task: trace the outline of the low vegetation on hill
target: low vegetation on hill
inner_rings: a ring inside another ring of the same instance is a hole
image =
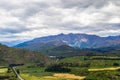
[[[49,62],[48,57],[40,53],[26,50],[22,49],[16,49],[8,47],[4,45],[0,44],[0,65],[4,65],[15,64],[23,64],[28,63],[26,64],[31,63],[35,63],[43,65]]]

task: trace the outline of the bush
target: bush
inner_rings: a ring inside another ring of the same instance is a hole
[[[119,64],[117,63],[113,63],[113,66],[119,66]]]
[[[89,72],[87,68],[71,68],[71,73],[74,74],[78,75],[83,76],[87,75]]]
[[[55,65],[48,66],[45,70],[45,71],[50,72],[58,72],[63,73],[72,71],[70,69],[62,66],[58,64],[53,64]]]
[[[11,77],[9,76],[0,76],[0,80],[10,79],[9,78]]]
[[[60,66],[71,67],[78,67],[79,65],[79,63],[75,62],[70,62],[68,63],[64,62],[66,63],[63,62],[58,64],[62,65]]]
[[[12,72],[9,66],[7,72],[7,73],[11,73]]]
[[[119,72],[117,71],[96,71],[92,72],[92,71],[88,73],[90,74],[87,75],[85,80],[120,80]]]
[[[120,67],[119,69],[116,71],[120,71]]]
[[[20,70],[18,69],[17,68],[17,73],[20,74]]]

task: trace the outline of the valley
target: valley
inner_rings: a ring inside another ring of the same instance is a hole
[[[120,0],[0,0],[0,80],[120,80]]]
[[[60,38],[64,39],[63,35],[65,38],[69,36],[71,36],[67,39],[74,39],[74,36],[80,36],[78,37],[82,36],[81,40],[82,39],[83,41],[84,36],[90,37],[92,36],[93,38],[93,35],[88,36],[90,35],[76,34],[69,34],[67,35],[62,34],[54,36],[46,37],[35,39],[32,41],[25,42],[13,47],[9,47],[5,45],[0,44],[0,66],[4,66],[0,68],[0,78],[4,80],[19,80],[20,78],[24,80],[119,80],[120,78],[120,48],[119,44],[115,43],[114,47],[113,45],[111,45],[103,47],[89,48],[87,47],[88,45],[84,48],[81,46],[76,47],[74,46],[69,45],[66,43],[61,42],[63,41],[55,40]],[[85,45],[89,43],[85,42],[77,43],[80,44]],[[119,36],[117,36],[117,39],[112,39],[113,42],[114,42],[119,39]],[[16,76],[16,72],[21,76]],[[111,40],[108,40],[108,42],[111,41]],[[110,44],[114,44],[114,43],[110,42],[112,43]]]

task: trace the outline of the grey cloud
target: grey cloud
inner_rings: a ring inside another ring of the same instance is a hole
[[[20,1],[14,1],[16,0],[11,1],[7,0],[0,0],[0,8],[2,8],[8,11],[10,11],[14,9],[17,9],[21,7],[21,5]],[[17,2],[17,3],[16,4],[16,2]],[[18,5],[18,3],[19,3],[19,4]]]
[[[1,15],[0,16],[1,19],[3,16],[3,20],[0,21],[0,38],[4,38],[4,41],[6,38],[6,42],[9,39],[11,39],[11,41],[20,39],[21,40],[28,39],[35,37],[60,33],[65,33],[70,32],[70,33],[74,32],[91,33],[103,36],[106,35],[110,35],[110,31],[112,30],[115,31],[111,33],[111,35],[120,34],[120,23],[119,19],[120,15],[119,10],[120,4],[120,0],[53,0],[53,2],[48,0],[40,0],[36,1],[32,0],[21,0],[19,3],[18,0],[14,0],[10,2],[8,1],[10,0],[0,0],[0,12],[1,14],[3,10],[7,11],[2,13],[6,13]],[[117,7],[118,8],[113,11],[111,10],[111,6],[110,3],[112,3],[115,8]],[[119,18],[113,22],[113,23],[108,20],[111,20],[115,18]],[[7,35],[7,37],[1,37],[1,35]],[[11,19],[11,21],[6,19],[9,18]],[[7,18],[5,19],[4,20],[4,15]]]
[[[63,7],[70,8],[74,7],[83,8],[87,8],[91,6],[93,6],[97,8],[101,8],[102,7],[108,3],[108,0],[98,0],[100,1],[96,0],[61,0],[63,5]]]
[[[41,12],[45,9],[49,7],[49,5],[45,3],[40,3],[42,2],[38,3],[32,3],[28,4],[25,8],[25,13],[24,14],[25,16],[23,17],[32,16],[36,14],[36,13]]]
[[[15,23],[10,23],[6,25],[8,27],[2,28],[0,29],[0,33],[5,35],[6,34],[19,34],[23,32],[29,32],[35,30],[44,29],[48,27],[39,27],[31,28],[27,27],[24,25],[19,24]]]
[[[116,6],[120,6],[120,0],[110,0],[112,3],[118,5]]]
[[[6,34],[11,34],[20,33],[26,31],[26,29],[24,28],[20,28],[16,29],[15,27],[15,29],[9,28],[5,29],[7,28],[2,28],[4,29],[0,29],[0,33],[5,35]]]
[[[83,9],[88,8],[91,6],[92,6],[99,9],[100,8],[101,8],[109,4],[110,3],[114,4],[118,6],[120,6],[120,0],[61,0],[62,4],[61,5],[65,8],[74,8],[72,7],[85,8]]]
[[[19,13],[14,13],[13,11],[12,15],[21,19],[21,20],[25,20],[30,17],[35,15],[36,14],[40,12],[44,12],[45,9],[49,7],[49,4],[42,2],[35,2],[33,3],[29,2],[24,5],[20,5],[23,7],[19,7],[18,12],[19,10],[19,9],[23,9],[23,11]]]
[[[64,25],[64,27],[60,28],[67,31],[80,31],[86,33],[84,32],[89,32],[90,33],[91,32],[98,33],[102,31],[102,32],[108,30],[109,31],[110,30],[114,30],[115,31],[120,30],[120,23],[109,24],[107,23],[101,24],[103,23],[94,25],[89,26],[91,25],[87,26],[82,26],[74,25],[73,23],[69,23],[69,24]],[[120,33],[116,33],[119,34],[120,34]],[[66,26],[68,27],[65,27]]]

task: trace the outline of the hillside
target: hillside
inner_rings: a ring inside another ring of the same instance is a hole
[[[84,49],[76,49],[72,47],[65,45],[61,45],[61,46],[50,49],[45,50],[41,50],[41,52],[50,56],[64,57],[77,56],[88,55],[88,54],[92,55],[101,54],[101,53],[95,51]]]
[[[0,65],[16,64],[20,64],[23,63],[21,64],[30,63],[47,63],[48,59],[47,56],[44,55],[40,53],[38,53],[31,51],[20,49],[16,49],[8,47],[4,45],[0,44]]]

